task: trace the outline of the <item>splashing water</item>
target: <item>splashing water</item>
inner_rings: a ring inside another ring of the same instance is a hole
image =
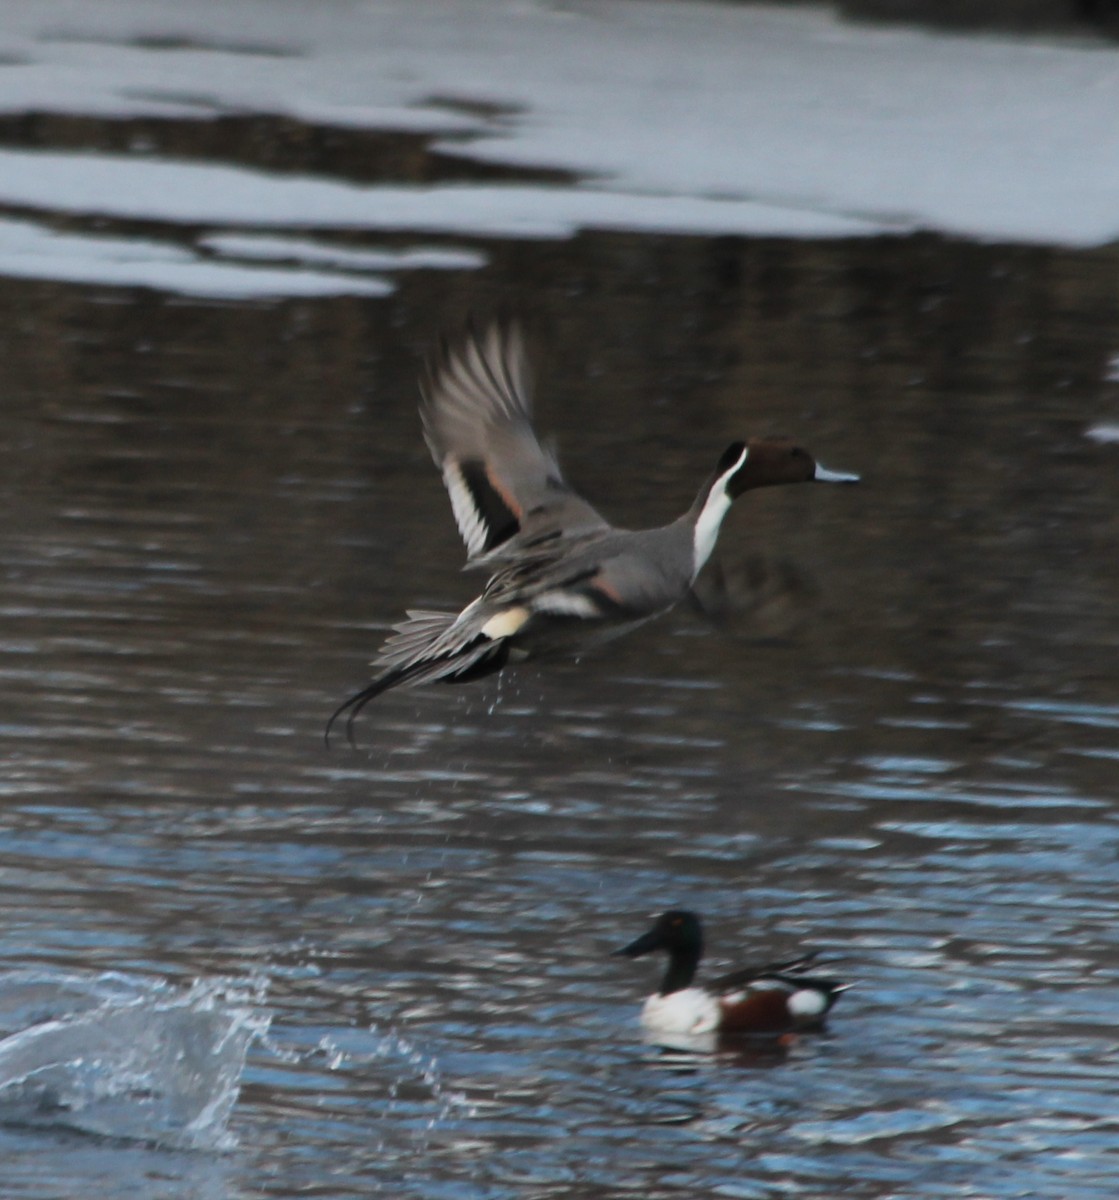
[[[433,1110],[425,1125],[429,1130],[452,1116],[475,1117],[476,1109],[465,1094],[448,1086],[437,1056],[421,1048],[410,1038],[392,1028],[384,1029],[374,1023],[365,1027],[323,1036],[310,1049],[296,1049],[283,1045],[268,1033],[261,1036],[263,1049],[289,1066],[318,1062],[331,1072],[346,1071],[365,1065],[388,1062],[400,1063],[399,1071],[388,1086],[389,1110],[395,1108],[402,1085],[418,1082],[428,1092]]]
[[[504,676],[500,671],[495,678],[495,684],[494,693],[490,702],[487,708],[487,716],[493,717],[499,709],[502,697]]]
[[[271,1018],[258,1008],[262,985],[202,979],[185,991],[158,979],[133,979],[111,973],[88,979],[79,976],[21,973],[0,978],[0,1025],[9,1030],[29,1018],[33,1023],[0,1039],[0,1119],[9,1123],[71,1128],[99,1135],[191,1149],[227,1149],[233,1144],[227,1128],[250,1043],[266,1032]]]
[[[370,1026],[370,1031],[379,1037],[379,1056],[385,1058],[399,1058],[410,1072],[428,1089],[436,1111],[428,1120],[426,1127],[429,1131],[454,1114],[471,1117],[476,1115],[476,1110],[464,1094],[448,1087],[436,1056],[427,1053],[401,1033],[392,1030],[381,1033],[375,1024]],[[390,1089],[393,1104],[404,1076],[396,1079]]]

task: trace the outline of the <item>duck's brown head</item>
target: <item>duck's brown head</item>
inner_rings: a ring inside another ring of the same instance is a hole
[[[859,475],[832,471],[819,464],[809,452],[791,439],[783,437],[765,437],[732,444],[724,453],[716,470],[720,475],[739,465],[726,479],[725,486],[727,493],[732,499],[753,488],[781,484],[814,481],[840,483],[859,482]]]

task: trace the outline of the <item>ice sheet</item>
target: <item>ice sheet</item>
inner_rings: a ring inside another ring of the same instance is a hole
[[[316,122],[454,134],[453,152],[499,162],[563,167],[590,177],[594,187],[544,188],[466,192],[456,220],[456,193],[434,188],[415,201],[417,228],[490,230],[507,220],[510,234],[553,235],[573,225],[623,225],[630,206],[634,228],[815,234],[922,227],[982,238],[1092,245],[1119,235],[1119,52],[1112,46],[942,35],[844,25],[823,9],[606,0],[551,4],[532,0],[408,0],[312,5],[253,0],[196,5],[166,0],[40,0],[34,5],[0,0],[0,112],[36,110],[134,115],[192,111],[274,113]],[[404,192],[389,187],[368,219],[374,228],[406,220]],[[10,158],[0,165],[0,202],[17,203],[28,188]],[[65,208],[77,206],[77,183],[68,192],[56,175]]]

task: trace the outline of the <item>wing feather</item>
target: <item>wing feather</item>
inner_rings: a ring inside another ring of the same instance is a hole
[[[567,485],[553,455],[541,445],[532,427],[532,389],[524,337],[518,325],[493,323],[483,335],[472,333],[458,345],[444,347],[429,368],[423,387],[421,411],[425,438],[448,491],[453,512],[470,560],[478,560],[503,548],[513,553],[516,545],[548,534],[564,535],[609,528],[599,514]]]

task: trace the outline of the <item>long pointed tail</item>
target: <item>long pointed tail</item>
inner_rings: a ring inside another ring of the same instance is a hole
[[[324,743],[329,749],[332,729],[335,723],[344,713],[348,713],[345,726],[346,739],[352,748],[357,748],[353,733],[354,721],[362,709],[377,696],[390,689],[406,682],[407,669],[395,669],[384,673],[364,688],[352,695],[336,708],[329,718],[324,731]]]
[[[477,633],[460,638],[452,636],[456,614],[413,610],[407,620],[394,627],[394,633],[387,639],[375,665],[385,668],[381,674],[365,687],[348,698],[331,714],[324,732],[324,741],[329,748],[332,727],[343,714],[347,714],[345,726],[347,741],[356,748],[353,730],[355,719],[364,707],[376,697],[393,688],[417,686],[430,682],[466,682],[500,670],[508,659],[508,647],[504,639],[491,639]]]

